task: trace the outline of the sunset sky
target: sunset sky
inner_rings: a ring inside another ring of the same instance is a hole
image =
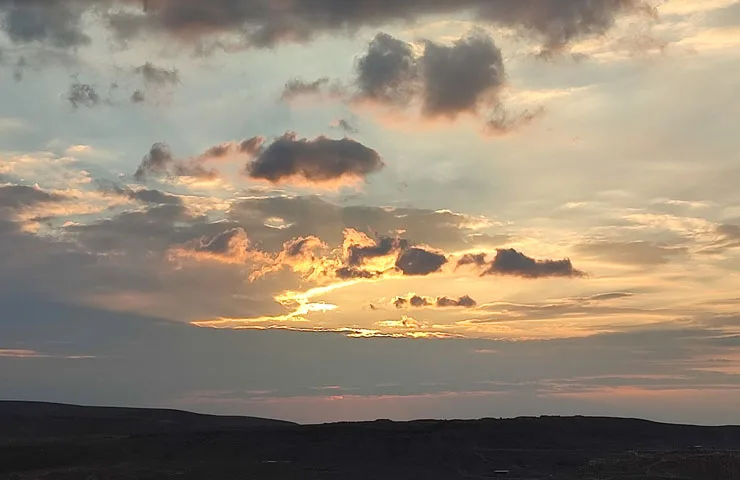
[[[740,423],[740,0],[0,0],[0,398],[112,405],[171,407],[205,412],[267,416],[307,422],[385,418],[466,418],[553,414],[633,416],[685,423]]]

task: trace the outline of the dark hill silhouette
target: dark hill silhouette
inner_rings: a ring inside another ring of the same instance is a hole
[[[0,438],[41,438],[98,435],[128,435],[183,432],[272,427],[296,425],[291,422],[251,417],[206,415],[171,409],[156,409],[121,407],[95,407],[42,402],[10,401],[0,401]]]
[[[25,402],[0,402],[0,480],[145,479],[332,479],[420,479],[495,478],[495,470],[507,470],[506,478],[529,479],[626,479],[637,480],[679,478],[686,480],[740,480],[740,427],[716,427],[666,424],[643,420],[600,417],[522,417],[513,419],[387,421],[303,425],[246,417],[222,417],[169,410],[87,407]]]

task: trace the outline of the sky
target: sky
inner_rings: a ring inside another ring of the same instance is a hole
[[[214,413],[265,416],[307,423],[345,420],[507,417],[523,415],[610,415],[699,424],[740,424],[740,190],[740,135],[740,0],[406,0],[0,0],[0,383],[0,398],[106,405],[164,407]]]

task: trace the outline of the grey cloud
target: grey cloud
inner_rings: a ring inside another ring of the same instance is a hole
[[[464,295],[464,296],[454,299],[446,297],[439,297],[436,302],[437,307],[458,307],[471,308],[477,305],[477,302],[468,295]]]
[[[342,231],[347,227],[375,236],[396,238],[402,231],[405,238],[418,239],[434,248],[445,250],[460,250],[476,245],[479,219],[450,211],[440,211],[412,208],[384,208],[376,206],[342,206],[331,203],[318,196],[276,196],[246,199],[233,204],[227,215],[229,220],[242,225],[259,241],[268,246],[278,246],[293,237],[315,235],[334,247],[343,243]],[[290,227],[282,229],[266,228],[264,224],[270,218],[278,218]]]
[[[368,246],[350,245],[348,249],[348,262],[350,266],[361,266],[368,259],[388,255],[394,252],[402,251],[408,247],[408,240],[398,238],[382,237],[374,245]]]
[[[510,113],[502,104],[498,104],[494,108],[485,124],[484,130],[488,135],[495,136],[502,136],[525,127],[544,115],[546,111],[541,106],[531,110],[527,109],[521,112],[514,114]]]
[[[144,181],[149,176],[161,176],[165,175],[187,177],[191,177],[201,179],[211,179],[215,178],[220,174],[214,169],[206,168],[201,162],[206,159],[202,157],[185,160],[180,160],[175,158],[168,145],[161,143],[155,143],[151,148],[149,153],[143,157],[141,162],[134,174],[134,178],[138,181]]]
[[[458,260],[457,265],[458,267],[466,265],[471,265],[482,266],[486,264],[486,259],[487,255],[484,253],[479,253],[475,254],[465,254]]]
[[[586,274],[574,268],[570,259],[554,260],[536,260],[525,255],[513,249],[498,249],[495,257],[487,269],[481,275],[511,275],[529,278],[558,277],[581,277]]]
[[[161,143],[155,143],[151,148],[149,153],[143,158],[134,175],[137,180],[143,180],[149,174],[162,174],[166,172],[170,165],[174,163],[175,159],[168,145]]]
[[[134,72],[142,77],[147,83],[158,86],[174,85],[180,83],[180,77],[177,69],[168,69],[154,65],[150,62],[146,62],[146,63],[134,69]]]
[[[130,98],[130,102],[134,104],[142,104],[146,102],[146,94],[141,90],[136,89],[133,93],[132,93]]]
[[[399,257],[396,262],[396,267],[400,269],[404,275],[416,276],[417,275],[421,276],[440,271],[443,265],[447,263],[447,259],[445,255],[440,253],[430,251],[417,247],[406,249]]]
[[[331,127],[336,128],[348,133],[358,133],[360,130],[347,120],[345,119],[339,119],[334,122],[332,122]]]
[[[256,136],[242,141],[239,145],[239,151],[246,154],[253,156],[257,154],[260,150],[264,141],[263,137]]]
[[[515,2],[503,1],[485,1],[479,8],[479,15],[483,18],[505,25],[510,25],[531,33],[540,38],[543,44],[542,54],[563,50],[573,40],[584,37],[601,36],[614,26],[617,16],[624,13],[640,13],[655,16],[655,10],[646,3],[640,0],[524,0]]]
[[[485,108],[484,103],[492,108],[499,104],[498,95],[505,81],[505,70],[501,52],[487,34],[478,31],[474,31],[450,45],[439,44],[428,40],[424,42],[424,51],[420,57],[415,54],[411,44],[395,38],[385,33],[379,33],[369,44],[367,53],[359,58],[356,65],[356,98],[390,105],[407,106],[414,102],[420,102],[423,116],[432,118],[440,116],[453,118],[463,112],[475,113]]]
[[[176,196],[158,190],[148,189],[141,189],[135,190],[125,187],[124,188],[118,187],[115,191],[119,194],[133,200],[148,204],[159,205],[182,205],[183,203],[182,199]]]
[[[427,117],[444,116],[453,116],[464,111],[476,111],[486,95],[494,98],[488,100],[498,103],[496,97],[505,80],[505,71],[501,51],[487,34],[476,32],[457,41],[452,46],[440,45],[430,41],[425,42],[425,50],[420,62],[423,70],[424,86],[423,112]]]
[[[604,242],[585,243],[578,246],[577,250],[583,254],[605,259],[613,262],[641,266],[656,265],[668,263],[674,258],[684,256],[688,254],[688,249],[684,247],[643,241],[625,242]]]
[[[465,295],[456,299],[444,296],[438,297],[425,297],[417,295],[402,297],[397,297],[391,302],[395,307],[400,309],[409,307],[418,308],[432,307],[443,308],[459,307],[466,308],[471,308],[476,306],[477,302],[467,295]]]
[[[314,81],[308,82],[298,78],[290,80],[285,85],[281,97],[282,100],[289,100],[299,96],[303,96],[321,93],[323,89],[330,81],[328,77],[323,77]]]
[[[634,293],[628,292],[609,292],[607,293],[596,294],[587,298],[587,300],[592,301],[604,301],[624,298],[628,298],[634,296]]]
[[[246,239],[247,237],[246,233],[242,227],[236,227],[218,234],[210,240],[200,245],[198,251],[207,252],[217,254],[227,254],[231,253],[233,243],[235,239],[241,238]]]
[[[81,83],[73,83],[69,88],[65,96],[67,100],[74,108],[85,107],[91,108],[101,104],[103,100],[93,85]]]
[[[417,60],[410,44],[382,32],[377,34],[369,44],[367,53],[359,58],[356,65],[356,81],[358,96],[364,99],[370,99],[378,102],[399,105],[407,105],[418,93],[419,70]]]
[[[370,174],[382,169],[384,164],[378,152],[348,138],[336,140],[321,136],[313,140],[301,139],[294,133],[288,132],[260,150],[246,168],[246,172],[251,178],[267,180],[272,183],[278,183],[296,181],[304,181],[316,184],[327,183],[345,180],[363,179]]]
[[[8,186],[0,186],[0,209],[9,209],[16,210],[44,203],[58,202],[68,200],[66,196],[47,192],[38,188],[18,185],[12,185]]]
[[[379,272],[373,272],[365,270],[358,268],[344,266],[335,270],[335,274],[337,278],[349,280],[350,279],[366,279],[377,278],[382,274]]]
[[[471,13],[476,20],[514,28],[543,42],[543,50],[550,51],[562,49],[573,40],[581,37],[602,35],[612,27],[618,15],[648,10],[642,0],[521,0],[514,2],[507,0],[414,0],[392,4],[368,0],[338,3],[333,0],[297,0],[277,8],[258,0],[217,0],[206,3],[195,0],[161,0],[151,3],[146,14],[111,11],[108,15],[110,27],[122,38],[129,38],[148,31],[172,33],[178,38],[200,39],[215,33],[241,33],[245,44],[257,47],[268,47],[285,41],[306,42],[323,33],[349,33],[365,26],[377,27],[388,24],[420,19],[430,15],[450,15]]]
[[[336,83],[328,93],[325,88],[330,82],[325,78],[310,82],[300,81],[290,89],[290,98],[300,95],[323,93],[341,97],[348,102],[370,102],[392,107],[404,108],[419,106],[421,117],[455,119],[459,114],[467,113],[475,115],[484,121],[486,133],[493,135],[502,135],[527,125],[543,114],[542,109],[514,114],[508,112],[501,102],[500,96],[506,82],[506,73],[501,51],[488,34],[480,30],[474,30],[449,45],[442,44],[427,40],[423,42],[423,53],[417,55],[412,44],[382,32],[377,34],[368,45],[367,51],[356,60],[354,86],[339,88]]]
[[[55,0],[27,0],[22,2],[13,0],[1,0],[0,5],[0,25],[13,43],[28,43],[41,42],[52,46],[64,48],[75,48],[90,43],[90,37],[83,32],[82,19],[82,14],[90,2]]]

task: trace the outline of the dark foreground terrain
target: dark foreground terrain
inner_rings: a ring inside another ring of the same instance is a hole
[[[673,479],[740,480],[740,427],[703,427],[663,424],[640,420],[590,417],[527,417],[500,420],[391,422],[387,421],[300,426],[292,423],[245,417],[220,417],[165,410],[82,407],[42,403],[0,402],[0,479],[92,480],[153,479],[230,479],[451,479],[468,478],[644,480]]]

